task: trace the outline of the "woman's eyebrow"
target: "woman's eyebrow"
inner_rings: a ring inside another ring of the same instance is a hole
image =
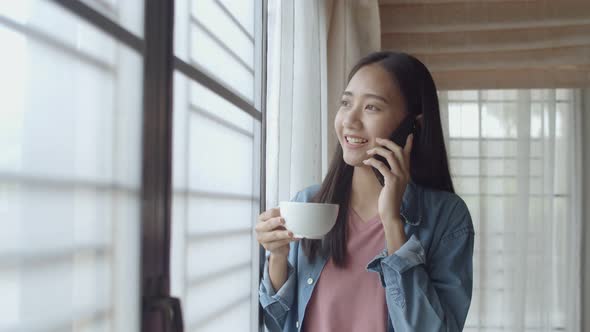
[[[385,103],[385,104],[389,104],[388,100],[385,98],[381,96],[375,94],[365,93],[367,94],[363,94],[363,96],[378,99]],[[349,91],[346,91],[342,94],[348,96],[353,96],[353,93]]]

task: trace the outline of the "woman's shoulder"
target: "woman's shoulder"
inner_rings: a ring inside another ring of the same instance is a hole
[[[463,198],[456,193],[432,188],[422,187],[423,195],[423,208],[425,212],[436,218],[438,222],[445,219],[448,223],[445,228],[452,229],[461,229],[471,231],[473,231],[473,225],[468,206]]]
[[[304,187],[304,188],[297,192],[292,201],[303,202],[309,202],[314,195],[318,192],[321,186],[321,183],[317,183],[319,184],[315,184],[308,186]]]
[[[448,207],[452,206],[461,205],[466,205],[466,204],[462,197],[457,194],[456,193],[438,189],[422,186],[420,186],[423,192],[424,200],[432,204],[444,206]]]

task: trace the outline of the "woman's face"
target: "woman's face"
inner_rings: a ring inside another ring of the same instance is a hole
[[[371,167],[362,163],[368,156],[366,151],[379,145],[376,141],[376,137],[388,139],[390,134],[395,130],[406,116],[403,99],[396,84],[392,80],[390,74],[378,64],[372,64],[363,67],[357,71],[350,81],[341,98],[341,103],[334,122],[336,133],[343,150],[344,161],[351,166]],[[347,136],[359,137],[367,141],[366,143],[356,144],[347,140]]]

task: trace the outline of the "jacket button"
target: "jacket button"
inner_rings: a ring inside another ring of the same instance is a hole
[[[299,321],[296,321],[296,328],[299,328]]]
[[[312,278],[308,278],[307,282],[310,286],[313,282],[313,279]]]

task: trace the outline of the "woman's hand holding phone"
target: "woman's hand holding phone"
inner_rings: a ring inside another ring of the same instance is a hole
[[[407,137],[404,149],[392,141],[385,139],[377,139],[377,143],[383,146],[376,147],[367,151],[369,155],[374,157],[364,160],[363,163],[375,167],[382,175],[384,179],[384,184],[379,197],[378,206],[381,219],[384,223],[395,220],[400,220],[400,214],[401,202],[407,185],[410,180],[410,155],[413,143],[413,133]],[[386,159],[390,167],[383,162],[376,159],[377,154]]]

